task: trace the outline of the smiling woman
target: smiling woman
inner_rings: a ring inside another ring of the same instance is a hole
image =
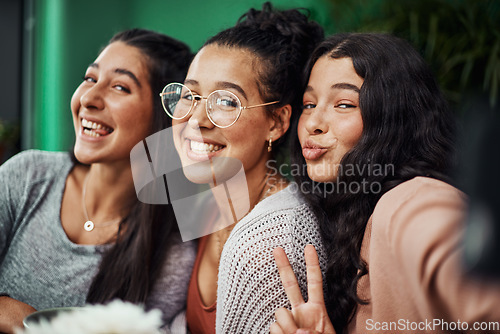
[[[149,70],[144,56],[140,50],[123,42],[117,41],[106,47],[96,60],[88,67],[83,81],[76,90],[71,101],[71,106],[76,136],[74,152],[77,159],[82,163],[89,164],[96,162],[112,161],[117,162],[122,160],[125,164],[129,164],[129,154],[134,145],[151,133],[151,128],[153,113],[152,91],[149,85]]]
[[[151,206],[139,202],[135,194],[130,163],[130,152],[132,147],[149,135],[170,125],[170,119],[164,114],[159,101],[154,97],[166,83],[183,80],[192,55],[188,47],[182,43],[167,36],[147,30],[133,29],[115,35],[93,63],[89,65],[82,82],[73,95],[71,107],[76,138],[73,155],[68,153],[29,151],[19,154],[0,167],[0,182],[4,188],[0,195],[0,274],[0,332],[11,333],[13,326],[22,326],[22,318],[38,309],[83,305],[87,303],[105,303],[116,298],[144,305],[147,309],[158,308],[162,310],[164,323],[170,322],[185,306],[188,279],[194,258],[194,244],[181,242],[171,206]]]
[[[186,177],[193,182],[209,184],[220,212],[209,219],[212,226],[227,226],[201,238],[188,292],[187,323],[190,333],[268,333],[275,307],[287,305],[276,267],[272,266],[272,249],[277,246],[285,247],[295,260],[292,265],[305,275],[305,264],[301,257],[305,243],[313,243],[321,250],[318,226],[308,206],[292,192],[287,180],[277,173],[272,162],[278,152],[286,147],[286,139],[290,123],[298,112],[300,93],[303,83],[302,70],[311,51],[323,36],[322,28],[298,10],[277,11],[267,2],[261,10],[250,9],[234,27],[225,30],[208,40],[194,58],[184,82],[166,86],[161,96],[166,111],[173,119],[173,137]],[[232,182],[227,161],[235,162],[244,172],[242,179],[221,191],[218,185]],[[228,214],[224,215],[226,203],[232,208]]]

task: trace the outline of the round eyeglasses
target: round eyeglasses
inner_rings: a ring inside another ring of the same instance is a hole
[[[232,92],[224,90],[215,90],[206,97],[195,94],[185,85],[178,83],[171,83],[166,86],[160,94],[163,107],[167,114],[172,118],[177,120],[185,118],[201,99],[206,99],[206,112],[209,119],[214,125],[220,128],[226,128],[234,124],[240,116],[242,110],[275,104],[280,101],[276,101],[250,106],[242,106],[239,98]]]

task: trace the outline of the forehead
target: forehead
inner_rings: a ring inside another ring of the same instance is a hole
[[[246,49],[221,46],[212,44],[204,47],[197,53],[189,69],[186,80],[194,80],[198,82],[203,89],[214,89],[218,82],[230,82],[238,85],[248,92],[253,90],[257,90],[257,76],[255,67],[258,63],[257,57],[250,51]]]
[[[361,88],[364,81],[356,72],[351,58],[342,58],[334,59],[327,55],[324,55],[317,60],[312,69],[309,82],[311,83],[320,82],[329,86],[338,83],[349,83]]]
[[[140,81],[143,80],[147,81],[149,76],[149,72],[146,60],[146,58],[140,50],[123,42],[118,41],[110,44],[99,54],[94,63],[98,65],[100,70],[113,70],[118,68],[127,70],[133,73]]]

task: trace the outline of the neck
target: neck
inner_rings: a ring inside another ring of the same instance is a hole
[[[85,202],[86,208],[89,218],[97,222],[102,222],[121,217],[127,214],[126,208],[130,207],[131,200],[135,197],[135,193],[130,166],[119,168],[109,166],[102,164],[92,164],[85,175],[86,181],[86,191]]]
[[[211,184],[211,189],[220,211],[223,223],[221,225],[227,226],[235,224],[249,212],[264,198],[284,188],[288,183],[280,176],[270,174],[270,171],[266,165],[262,164],[261,168],[256,168],[241,175],[238,174],[227,180],[218,184]]]

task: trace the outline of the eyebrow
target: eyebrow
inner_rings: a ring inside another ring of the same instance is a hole
[[[360,90],[358,87],[352,84],[346,83],[337,83],[331,86],[332,89],[343,89],[352,90],[358,93],[359,95]]]
[[[334,84],[329,88],[334,89],[343,89],[352,90],[359,94],[360,93],[360,89],[356,86],[352,84],[346,83],[338,83]],[[308,85],[305,90],[305,92],[309,92],[313,90],[312,86]]]
[[[233,89],[237,91],[247,100],[248,100],[247,96],[243,89],[238,85],[237,84],[225,81],[218,81],[220,82],[216,82],[216,86],[220,89]],[[192,79],[188,79],[184,81],[184,84],[188,84],[196,86],[199,86],[199,82],[196,80]]]
[[[131,71],[125,69],[119,68],[117,68],[113,71],[116,73],[125,75],[129,77],[140,87],[142,87],[142,86],[138,79]],[[97,63],[93,63],[88,66],[88,67],[93,68],[99,68],[99,66]]]

